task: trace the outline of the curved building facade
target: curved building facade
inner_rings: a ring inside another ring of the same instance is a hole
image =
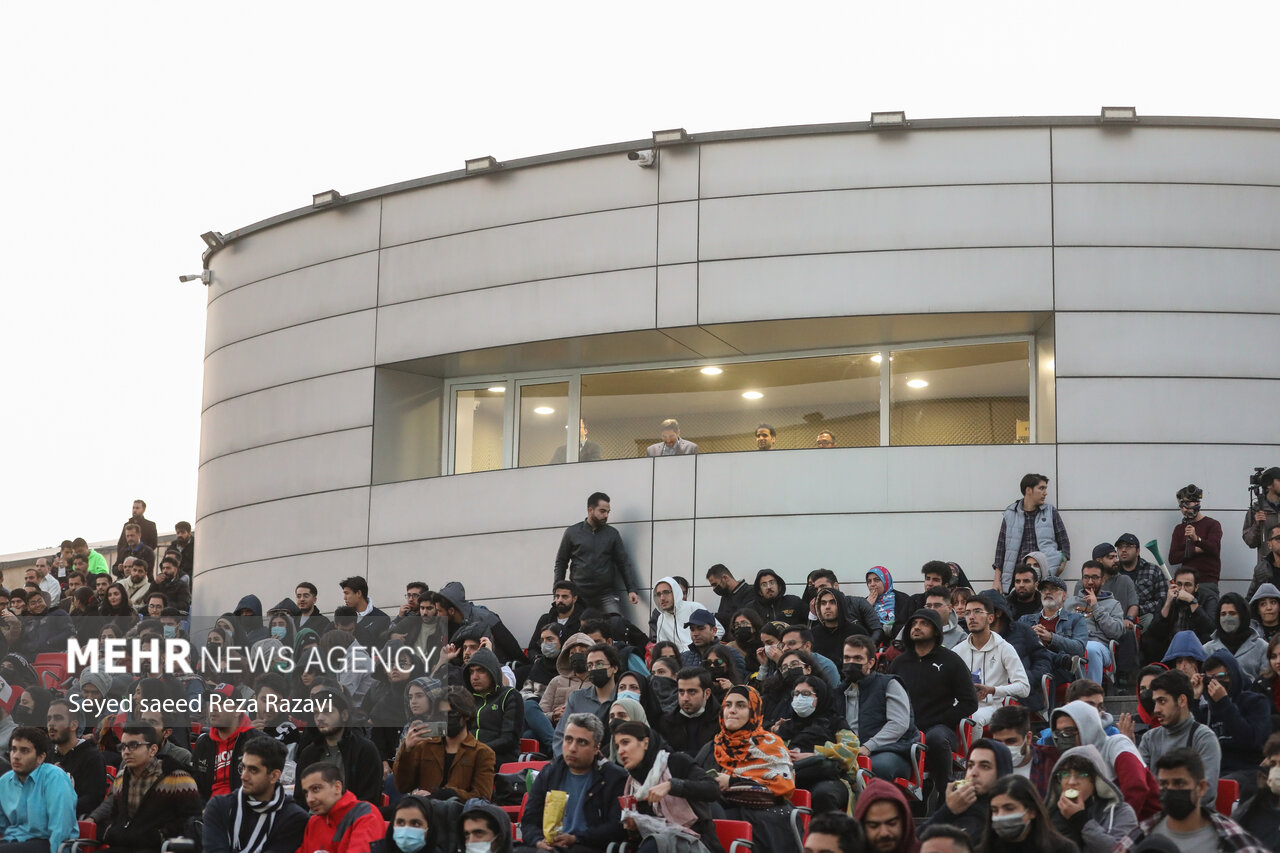
[[[398,607],[408,580],[461,581],[524,636],[545,605],[562,528],[583,518],[587,494],[604,490],[644,585],[671,573],[691,578],[706,604],[705,568],[722,562],[743,577],[769,566],[797,584],[820,565],[859,585],[868,566],[887,565],[912,590],[926,559],[957,560],[975,581],[988,577],[1001,516],[1026,472],[1045,473],[1072,540],[1071,577],[1095,544],[1128,531],[1165,544],[1178,517],[1174,491],[1191,481],[1205,488],[1205,510],[1224,524],[1224,590],[1242,587],[1256,561],[1239,537],[1251,469],[1280,462],[1280,124],[1272,121],[1145,118],[1120,126],[1079,118],[928,121],[886,131],[859,124],[700,134],[657,147],[653,166],[625,155],[655,147],[649,139],[405,182],[287,213],[222,237],[204,258],[210,273],[197,522],[199,612],[219,614],[250,590],[270,604],[310,579],[326,611],[340,603],[339,578],[366,574],[376,606]],[[646,456],[670,417],[702,452],[673,458]],[[774,451],[756,450],[759,424],[773,426]],[[819,432],[830,432],[836,447],[816,447]]]

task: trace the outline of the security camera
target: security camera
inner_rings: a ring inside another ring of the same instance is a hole
[[[647,149],[638,151],[631,151],[627,153],[627,158],[642,167],[651,167],[656,164],[657,156],[655,149]]]
[[[180,275],[179,279],[181,283],[186,283],[194,281],[199,281],[208,286],[211,282],[211,271],[205,269],[201,274],[185,275]]]

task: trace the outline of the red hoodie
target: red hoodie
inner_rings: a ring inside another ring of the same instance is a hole
[[[877,778],[870,781],[858,799],[852,816],[861,823],[871,806],[879,802],[891,802],[897,807],[903,823],[903,837],[892,853],[919,853],[920,843],[917,838],[914,823],[906,797],[898,786],[882,779]],[[869,838],[867,844],[868,850],[873,847]]]
[[[212,727],[208,733],[216,748],[215,766],[212,784],[212,796],[231,793],[231,766],[237,741],[241,734],[254,728],[250,719],[247,714],[242,714],[241,719],[236,729],[224,741],[218,729]]]
[[[315,853],[320,850],[332,853],[369,853],[372,843],[382,840],[386,834],[386,823],[376,809],[357,799],[352,792],[346,791],[326,815],[313,815],[307,823],[302,843],[296,853]],[[351,822],[336,845],[333,840],[339,825],[350,810],[358,804],[369,808],[369,812]]]

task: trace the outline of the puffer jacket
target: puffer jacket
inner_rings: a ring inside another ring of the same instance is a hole
[[[570,649],[577,645],[589,648],[595,644],[591,637],[583,633],[576,633],[564,641],[556,665],[558,675],[552,679],[543,692],[539,704],[542,710],[550,717],[557,708],[564,708],[570,694],[588,685],[585,672],[574,673],[570,664]]]

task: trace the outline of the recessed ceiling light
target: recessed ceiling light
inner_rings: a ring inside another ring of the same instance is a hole
[[[760,399],[764,396],[761,392],[755,391],[747,391],[742,393],[742,397],[749,400],[756,400]]]
[[[883,361],[883,355],[878,353],[871,357],[871,362],[875,364],[881,364]],[[891,362],[894,360],[892,356],[890,356],[889,361]]]
[[[718,367],[709,366],[701,369],[701,373],[708,376],[713,376],[722,374],[723,370]]]
[[[492,393],[505,393],[505,386],[490,386],[487,390]]]
[[[555,410],[553,408],[545,406],[540,406],[533,409],[534,413],[542,415],[546,415],[553,414]]]
[[[912,379],[906,383],[908,387],[915,389],[921,389],[927,387],[929,383],[925,380],[921,379]]]

